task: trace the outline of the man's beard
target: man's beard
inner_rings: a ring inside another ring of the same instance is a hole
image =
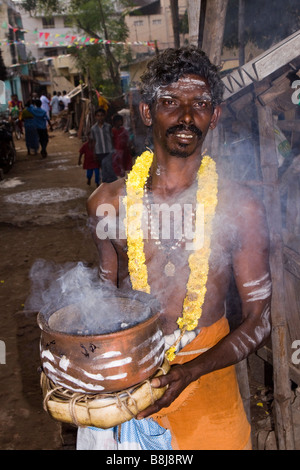
[[[171,127],[166,131],[166,137],[170,135],[172,135],[182,131],[188,131],[195,134],[198,138],[199,142],[203,134],[202,131],[192,124],[188,126],[180,125],[179,125]],[[193,151],[187,149],[187,148],[189,144],[178,143],[177,145],[177,149],[173,149],[167,144],[166,144],[169,154],[180,158],[186,158],[190,156],[193,152]]]

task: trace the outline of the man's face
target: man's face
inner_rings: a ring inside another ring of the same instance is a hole
[[[210,89],[207,80],[196,75],[185,75],[175,82],[158,90],[156,100],[151,110],[154,143],[159,146],[170,155],[185,158],[197,153],[200,149],[209,128],[214,128],[216,124],[219,113],[219,108],[213,109]]]
[[[100,124],[102,125],[105,121],[105,114],[101,112],[97,112],[99,113],[96,113],[95,117],[99,125]]]

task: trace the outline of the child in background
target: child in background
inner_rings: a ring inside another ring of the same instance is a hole
[[[127,172],[131,171],[132,167],[132,159],[129,140],[129,135],[127,131],[123,125],[123,118],[120,114],[115,114],[112,119],[112,132],[114,149],[115,151],[113,157],[114,170],[117,176],[124,177]]]
[[[94,150],[94,142],[90,133],[88,136],[88,141],[83,144],[79,151],[79,156],[78,165],[81,166],[82,156],[84,156],[83,167],[86,171],[87,180],[87,184],[90,186],[93,173],[94,171],[95,177],[95,182],[98,187],[100,183],[100,171],[98,162],[96,160]]]

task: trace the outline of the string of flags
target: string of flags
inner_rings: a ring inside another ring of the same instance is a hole
[[[61,46],[82,48],[82,47],[95,44],[127,45],[155,47],[155,41],[136,41],[132,42],[126,41],[117,41],[85,36],[80,36],[69,34],[52,33],[39,31],[36,29],[31,32],[37,36],[37,39],[31,42],[19,39],[17,40],[9,40],[9,39],[0,41],[0,45],[24,44],[25,45],[35,44],[41,47],[56,46]],[[14,32],[29,33],[30,31],[25,30],[20,28],[14,27],[4,21],[2,24],[2,28],[8,28],[13,30]]]

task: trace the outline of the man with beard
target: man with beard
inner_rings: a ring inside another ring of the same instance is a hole
[[[99,274],[101,282],[150,293],[157,298],[161,306],[161,322],[165,338],[166,356],[172,366],[167,374],[151,380],[152,387],[168,387],[163,396],[118,429],[101,430],[87,428],[78,430],[78,449],[126,449],[239,450],[251,448],[250,429],[239,392],[234,365],[248,356],[265,343],[270,333],[270,309],[271,283],[268,260],[268,233],[263,206],[251,191],[237,183],[230,184],[219,175],[217,163],[203,151],[203,142],[208,132],[216,127],[221,111],[223,85],[217,69],[203,52],[192,46],[187,48],[168,49],[151,60],[142,78],[140,111],[145,126],[152,127],[154,152],[146,151],[136,161],[127,179],[103,185],[93,193],[88,202],[88,212],[94,227],[94,237],[99,253]],[[224,305],[233,271],[242,307],[242,319],[240,325],[230,332]],[[99,228],[107,214],[108,203],[113,209],[110,214],[122,217],[121,204],[125,206],[127,232],[125,238],[108,230],[107,238]],[[143,204],[143,216],[136,208]],[[145,214],[149,224],[143,225]]]

